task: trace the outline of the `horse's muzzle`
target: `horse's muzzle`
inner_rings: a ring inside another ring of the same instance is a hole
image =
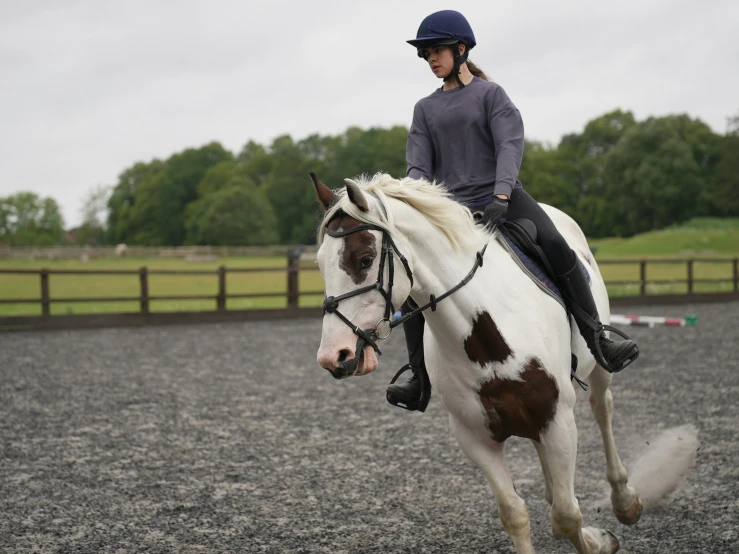
[[[357,372],[359,363],[358,357],[357,359],[356,355],[353,359],[339,363],[337,369],[333,370],[329,370],[330,374],[336,379],[342,379],[353,376]]]
[[[354,359],[340,361],[335,370],[328,370],[335,379],[343,379],[355,375],[359,368],[360,363],[363,359],[364,355],[364,350],[368,343],[360,336],[357,341]]]

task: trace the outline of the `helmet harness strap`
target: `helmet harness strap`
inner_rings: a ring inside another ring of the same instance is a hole
[[[453,68],[447,77],[444,78],[444,83],[451,79],[455,78],[460,88],[464,88],[465,86],[460,77],[460,73],[461,65],[467,62],[468,52],[466,45],[464,54],[459,54],[459,45],[462,44],[458,42],[452,46],[454,58],[454,64]]]

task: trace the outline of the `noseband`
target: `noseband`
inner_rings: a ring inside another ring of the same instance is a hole
[[[413,287],[413,275],[406,258],[401,254],[387,230],[374,224],[362,224],[343,231],[336,231],[326,228],[325,232],[329,237],[340,238],[358,232],[369,230],[380,231],[383,235],[378,278],[375,283],[346,293],[336,297],[332,296],[325,298],[323,305],[324,313],[334,314],[347,324],[358,337],[357,354],[363,350],[362,341],[372,346],[379,356],[381,352],[375,341],[388,338],[395,327],[401,325],[406,321],[428,309],[436,311],[437,304],[464,286],[472,279],[478,268],[483,265],[483,258],[487,244],[476,254],[476,259],[473,267],[464,279],[454,287],[438,297],[431,295],[428,303],[409,312],[397,319],[391,321],[391,316],[396,312],[392,302],[392,292],[394,277],[394,263],[393,252],[397,254]],[[384,317],[377,322],[374,329],[360,329],[338,310],[338,304],[342,300],[362,294],[374,290],[378,290],[386,300]],[[389,271],[387,292],[383,287],[384,270],[386,259]],[[381,337],[379,331],[380,325],[384,322],[388,322],[388,333]],[[368,193],[377,200],[384,214],[388,215],[379,197],[372,193]]]

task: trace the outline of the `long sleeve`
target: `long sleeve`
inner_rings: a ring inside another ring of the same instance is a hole
[[[421,104],[417,103],[414,109],[413,119],[408,138],[406,150],[407,170],[406,176],[416,179],[424,179],[431,180],[435,177],[434,164],[434,146],[428,128]]]
[[[498,88],[495,94],[492,108],[490,112],[489,121],[496,152],[496,180],[493,194],[502,194],[510,197],[511,192],[517,181],[523,155],[524,145],[524,128],[522,119],[519,111],[502,88]]]

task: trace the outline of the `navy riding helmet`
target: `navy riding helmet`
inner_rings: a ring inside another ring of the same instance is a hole
[[[418,56],[425,58],[425,49],[431,46],[465,44],[466,50],[463,55],[459,55],[458,50],[454,48],[454,67],[450,75],[446,77],[445,81],[455,77],[460,87],[465,87],[459,76],[459,66],[467,61],[468,52],[477,44],[470,24],[462,14],[453,10],[443,10],[432,14],[426,17],[419,27],[416,38],[406,42],[417,48]]]
[[[443,10],[432,14],[426,17],[419,27],[416,39],[406,41],[418,49],[436,45],[462,43],[466,45],[468,50],[476,46],[476,41],[472,29],[466,18],[459,12],[452,10]]]

